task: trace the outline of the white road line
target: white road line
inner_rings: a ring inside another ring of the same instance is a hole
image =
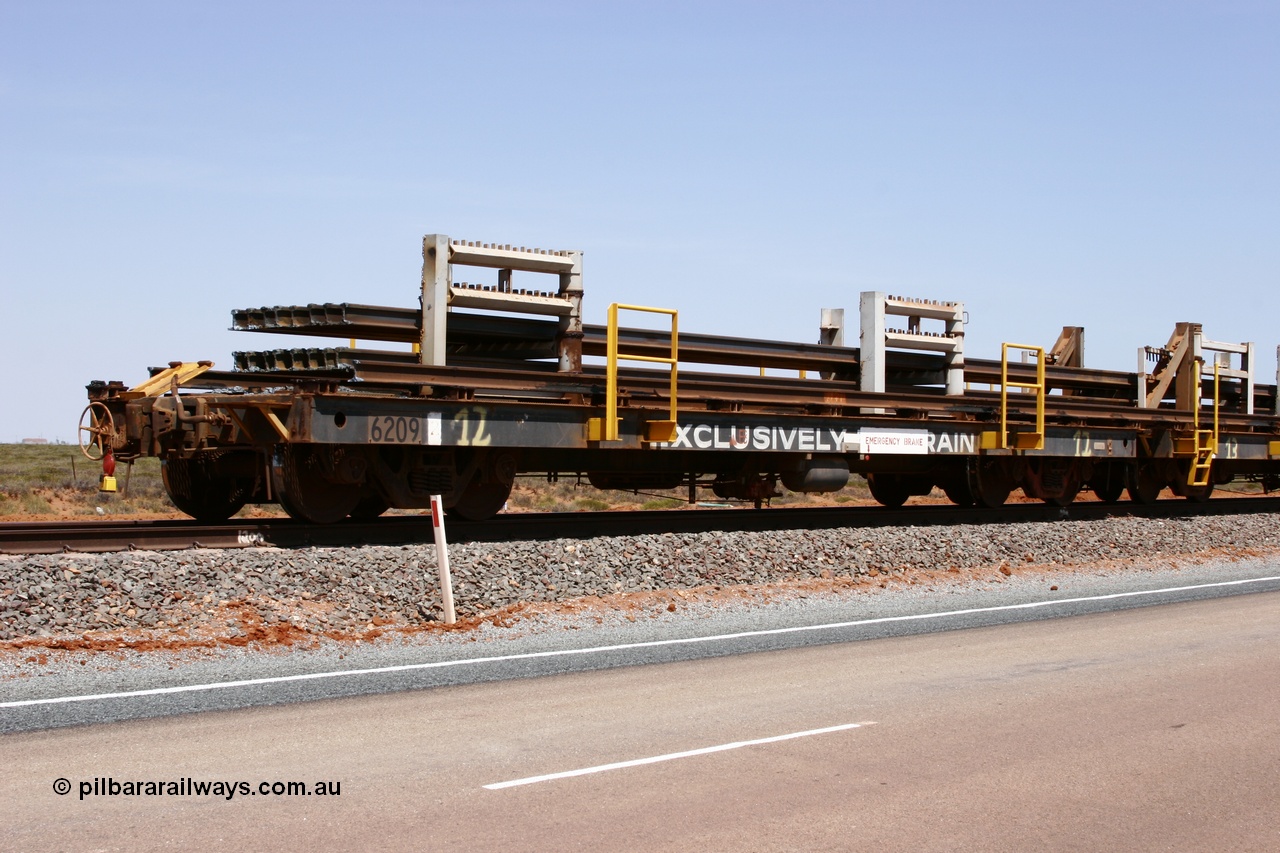
[[[1144,597],[1195,590],[1234,587],[1280,581],[1280,576],[1256,578],[1073,598],[1053,599],[1026,603],[847,621],[808,626],[797,626],[708,636],[649,641],[601,646],[399,665],[373,668],[341,670],[107,693],[0,702],[0,709],[104,700],[133,698],[338,678],[457,667],[549,658],[564,657],[670,646],[691,645],[720,641],[859,627],[883,624],[938,620],[978,614],[1032,610],[1060,605]]]
[[[543,775],[484,785],[485,789],[496,790],[626,768],[703,755],[757,745],[773,743],[792,739],[853,729],[875,724],[867,722],[846,724],[746,741],[742,741],[656,756]]]

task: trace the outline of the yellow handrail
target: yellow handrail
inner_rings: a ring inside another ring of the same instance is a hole
[[[649,421],[646,438],[650,441],[669,441],[674,435],[677,415],[678,337],[678,310],[617,303],[612,303],[608,309],[606,367],[606,412],[602,429],[600,433],[601,440],[614,441],[619,439],[617,407],[618,393],[617,384],[618,362],[622,360],[666,364],[670,366],[670,410],[669,421]],[[618,327],[618,314],[620,310],[669,315],[671,319],[670,355],[666,357],[650,356],[631,353],[619,352]]]
[[[1045,348],[1037,346],[1016,344],[1006,342],[1002,344],[1001,375],[1001,427],[999,445],[1000,449],[1043,449],[1045,442],[1045,400],[1046,392],[1045,369]],[[1036,391],[1036,424],[1034,433],[1022,432],[1010,434],[1008,428],[1008,391],[1010,387],[1032,390]],[[1011,349],[1024,352],[1034,352],[1037,358],[1036,383],[1017,382],[1010,382],[1008,378],[1008,354]]]
[[[1219,439],[1220,421],[1219,417],[1220,405],[1220,365],[1215,359],[1214,368],[1213,401],[1213,427],[1212,431],[1200,429],[1200,400],[1197,399],[1193,414],[1194,447],[1195,452],[1188,470],[1187,485],[1194,486],[1205,486],[1209,484],[1212,462],[1216,455]],[[1200,379],[1200,371],[1197,367],[1197,387]]]

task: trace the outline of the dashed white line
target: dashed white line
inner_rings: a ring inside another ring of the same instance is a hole
[[[853,729],[875,724],[871,722],[847,724],[719,745],[649,757],[542,775],[484,785],[485,789],[496,790],[645,765],[765,744]]]
[[[0,702],[0,709],[117,699],[125,699],[349,677],[417,671],[550,658],[576,656],[671,646],[692,645],[722,641],[888,624],[937,620],[980,614],[1031,610],[1062,605],[1145,597],[1206,589],[1234,587],[1280,581],[1280,575],[1074,598],[1053,599],[1016,604],[847,621],[806,626],[796,626],[707,636],[648,641],[600,646],[398,665],[371,668],[331,671],[95,694]]]

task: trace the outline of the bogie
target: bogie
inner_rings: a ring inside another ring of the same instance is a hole
[[[350,459],[355,452],[342,447],[323,445],[283,445],[277,448],[272,465],[272,482],[279,504],[292,518],[310,523],[325,524],[336,522],[348,516],[359,504],[362,494],[359,483],[343,482],[345,473],[358,466]]]
[[[177,509],[204,523],[226,521],[254,497],[257,487],[254,473],[256,457],[251,453],[231,451],[207,453],[188,458],[175,455],[161,461],[161,475],[164,488]]]
[[[1081,462],[1070,458],[1035,458],[1027,464],[1022,485],[1024,492],[1030,497],[1039,499],[1051,505],[1066,506],[1073,502],[1080,490],[1086,475]]]
[[[969,461],[967,468],[966,486],[973,503],[978,506],[993,508],[1003,505],[1014,488],[1014,477],[1010,465],[1005,459],[997,457],[979,457]]]
[[[934,485],[929,478],[918,475],[909,475],[885,473],[869,473],[866,478],[871,495],[881,504],[888,507],[899,507],[911,496],[928,495]]]
[[[477,521],[487,520],[502,510],[510,496],[517,471],[517,461],[515,455],[508,451],[480,452],[471,469],[467,482],[451,506],[446,505],[450,513],[466,520]]]

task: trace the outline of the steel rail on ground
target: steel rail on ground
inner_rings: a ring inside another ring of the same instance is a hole
[[[672,533],[695,533],[881,527],[922,527],[1096,520],[1117,517],[1164,519],[1240,514],[1280,513],[1280,498],[1272,497],[1217,498],[1200,504],[1171,498],[1150,504],[1081,501],[1062,508],[1040,503],[1017,503],[993,509],[926,504],[891,508],[875,506],[843,507],[777,507],[758,510],[745,508],[554,513],[508,513],[483,522],[451,521],[449,538],[456,543],[589,538],[608,536]],[[349,520],[333,525],[312,525],[285,518],[242,520],[210,525],[178,520],[87,521],[0,524],[0,554],[21,555],[269,546],[287,548],[417,544],[434,542],[430,514],[407,516],[390,516],[370,521]]]

